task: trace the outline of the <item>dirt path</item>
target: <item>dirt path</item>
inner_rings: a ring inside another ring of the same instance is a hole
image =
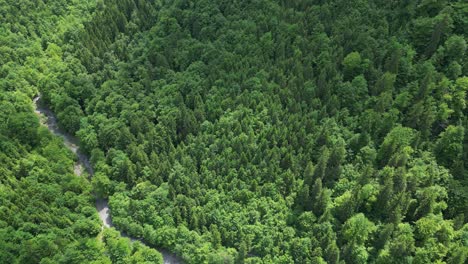
[[[94,172],[87,156],[79,151],[78,142],[77,138],[59,129],[56,117],[52,111],[40,103],[40,95],[33,99],[35,111],[44,120],[43,124],[49,129],[49,131],[55,135],[63,138],[65,146],[70,149],[73,153],[77,155],[78,159],[77,163],[74,166],[74,171],[77,176],[82,176],[83,171],[87,171],[90,177],[93,177]],[[110,210],[107,199],[97,198],[95,204],[104,228],[114,227],[112,221]],[[163,256],[164,264],[179,264],[183,262],[174,254],[163,249],[157,249]],[[143,243],[140,239],[129,237],[126,234],[122,235],[129,238],[133,241],[137,240]]]

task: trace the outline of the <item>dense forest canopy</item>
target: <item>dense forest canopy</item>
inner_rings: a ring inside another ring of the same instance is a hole
[[[92,203],[94,194],[108,198],[115,226],[151,247],[166,248],[190,263],[466,263],[468,256],[468,117],[467,104],[468,78],[468,5],[465,1],[301,0],[296,1],[270,0],[177,0],[17,1],[1,0],[0,33],[0,262],[19,263],[93,262],[134,263],[162,261],[159,253],[137,242],[131,244],[112,229],[102,232]],[[79,138],[81,149],[90,156],[95,173],[90,182],[73,175],[73,155],[45,130],[32,110],[31,99],[38,91],[57,116],[61,127]]]

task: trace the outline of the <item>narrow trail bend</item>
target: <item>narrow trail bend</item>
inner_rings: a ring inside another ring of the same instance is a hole
[[[86,170],[91,178],[94,174],[94,172],[87,155],[79,151],[78,139],[62,130],[58,126],[57,119],[54,113],[40,102],[40,94],[33,99],[35,112],[46,120],[42,123],[47,127],[49,131],[55,135],[63,138],[65,146],[73,152],[78,157],[78,161],[74,166],[74,171],[77,176],[81,176],[84,170]],[[114,227],[112,220],[108,203],[108,200],[104,198],[96,198],[95,205],[102,223],[102,226],[106,228]],[[164,264],[179,264],[183,263],[179,257],[167,250],[155,248],[163,255]],[[140,239],[131,237],[122,232],[121,231],[121,236],[128,237],[132,242],[137,240],[143,243]]]

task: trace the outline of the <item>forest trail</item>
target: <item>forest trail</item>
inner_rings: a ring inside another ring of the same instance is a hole
[[[43,121],[41,120],[41,124],[45,125],[52,134],[63,138],[65,146],[73,152],[78,158],[78,160],[74,166],[74,171],[77,176],[81,176],[84,170],[88,171],[89,177],[93,176],[94,172],[87,156],[83,153],[79,151],[78,139],[75,137],[65,132],[58,127],[57,119],[54,113],[48,108],[40,103],[40,94],[33,99],[34,105],[34,110],[36,114],[40,115],[41,119],[46,119]],[[110,209],[108,204],[108,200],[103,198],[96,198],[95,205],[104,228],[114,227],[110,213]],[[166,250],[156,248],[163,256],[164,264],[177,264],[184,263],[176,255]],[[129,238],[132,242],[137,240],[143,243],[140,239],[131,237],[121,231],[121,236]]]

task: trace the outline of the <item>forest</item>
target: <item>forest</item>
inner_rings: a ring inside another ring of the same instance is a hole
[[[459,264],[468,263],[468,2],[460,0],[419,0],[407,1],[361,0],[172,0],[0,0],[0,263],[164,263],[159,248],[175,253],[184,263],[246,263],[415,264],[436,263]],[[64,140],[51,134],[33,109],[33,98],[39,94],[46,105],[56,114],[60,128],[79,139],[80,149],[89,157],[95,174],[91,177],[73,175],[76,156],[62,145]],[[96,197],[108,199],[114,228],[103,228],[94,205]]]

